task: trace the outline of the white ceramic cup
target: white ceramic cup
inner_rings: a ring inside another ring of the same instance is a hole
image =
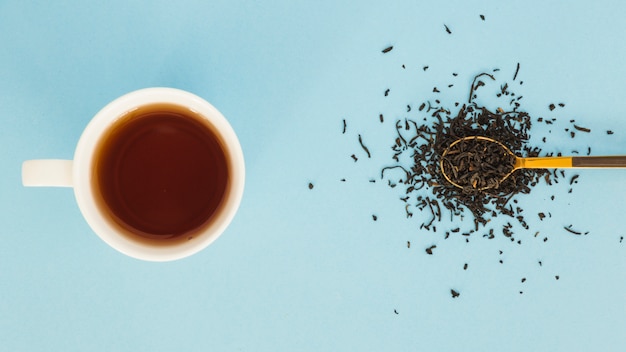
[[[151,261],[169,261],[187,257],[205,248],[220,236],[231,222],[239,206],[243,194],[245,178],[245,167],[242,149],[234,131],[223,115],[207,101],[189,92],[171,88],[146,88],[129,93],[111,102],[95,115],[83,132],[77,145],[73,160],[64,160],[54,159],[25,161],[22,166],[22,181],[24,186],[45,186],[72,187],[80,210],[89,225],[98,236],[113,248],[129,256],[139,259]],[[202,227],[201,231],[183,239],[169,241],[140,238],[136,236],[129,236],[105,214],[98,207],[92,184],[94,165],[94,152],[102,136],[115,121],[129,112],[142,106],[157,103],[175,104],[191,110],[205,118],[214,128],[225,145],[223,146],[229,165],[229,178],[224,198],[207,225]]]

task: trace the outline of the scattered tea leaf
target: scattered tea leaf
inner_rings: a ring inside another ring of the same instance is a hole
[[[564,226],[564,229],[569,232],[576,235],[580,235],[583,233],[572,229],[573,224],[568,226]]]
[[[362,140],[362,138],[360,134],[358,136],[358,140],[360,145],[362,148],[367,154],[368,158],[371,158],[371,155],[369,150],[364,144]]]
[[[583,127],[576,125],[574,125],[574,127],[576,130],[588,133],[592,131],[588,128]]]

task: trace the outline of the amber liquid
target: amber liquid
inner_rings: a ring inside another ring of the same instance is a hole
[[[129,233],[151,239],[170,239],[190,234],[206,225],[218,210],[227,191],[229,168],[222,142],[210,124],[200,116],[185,108],[167,104],[154,104],[139,108],[119,118],[103,136],[96,151],[93,173],[94,192],[101,197],[101,206],[108,214],[110,219]]]

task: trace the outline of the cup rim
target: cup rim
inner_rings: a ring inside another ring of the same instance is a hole
[[[207,247],[223,233],[231,222],[240,205],[243,194],[245,179],[245,166],[242,149],[236,134],[227,120],[212,104],[195,94],[179,89],[163,87],[154,87],[132,91],[114,100],[101,109],[90,121],[81,136],[75,150],[73,176],[75,197],[81,212],[93,231],[105,242],[118,251],[137,259],[152,261],[172,261],[192,255]],[[184,106],[204,116],[221,136],[230,162],[231,174],[228,191],[220,212],[215,214],[215,219],[200,233],[195,235],[187,241],[179,241],[166,245],[151,245],[145,241],[138,241],[119,233],[115,226],[99,211],[91,184],[94,152],[103,133],[119,118],[126,113],[140,106],[155,103],[168,103]]]

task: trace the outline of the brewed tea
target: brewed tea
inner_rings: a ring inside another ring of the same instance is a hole
[[[119,118],[104,135],[99,143],[95,154],[92,183],[96,194],[102,198],[98,201],[116,224],[132,234],[155,239],[168,239],[191,233],[207,224],[220,207],[228,186],[229,167],[222,141],[208,122],[200,115],[188,109],[170,104],[153,104],[138,108]]]

